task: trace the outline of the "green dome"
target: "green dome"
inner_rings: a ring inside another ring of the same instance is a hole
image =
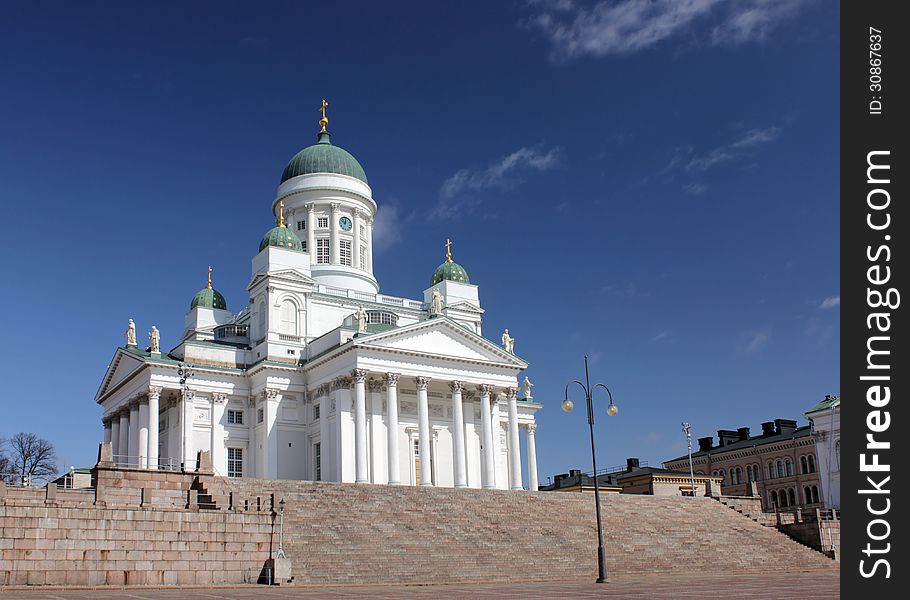
[[[302,251],[302,242],[296,234],[288,228],[280,224],[268,231],[262,239],[259,246],[260,251],[270,246],[285,248],[298,251]]]
[[[227,310],[226,302],[222,294],[216,290],[210,287],[206,287],[198,292],[194,297],[191,304],[191,309],[199,307],[206,308]]]
[[[432,278],[432,286],[444,280],[466,283],[470,283],[468,275],[464,268],[455,262],[448,259],[436,268]]]
[[[332,173],[350,176],[368,183],[366,175],[361,165],[349,152],[337,146],[331,144],[329,133],[321,132],[318,136],[318,142],[298,152],[290,161],[282,174],[281,183],[300,175],[316,173]]]

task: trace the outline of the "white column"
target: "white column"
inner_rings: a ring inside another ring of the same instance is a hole
[[[355,483],[368,483],[367,470],[366,433],[366,414],[365,410],[366,394],[365,385],[366,371],[362,369],[354,369],[351,374],[354,385],[355,441]]]
[[[465,433],[462,398],[462,391],[464,386],[464,382],[458,381],[451,381],[450,386],[452,397],[453,421],[453,447],[454,487],[461,488],[467,487],[467,476],[466,472],[467,468],[465,442]]]
[[[278,479],[278,432],[276,424],[277,420],[277,413],[280,401],[279,390],[273,389],[266,389],[264,392],[263,406],[264,410],[264,434],[263,447],[265,470],[263,477],[270,479]]]
[[[537,467],[536,444],[535,436],[537,427],[536,423],[530,423],[526,425],[527,436],[527,440],[529,489],[531,491],[538,491],[539,487]]]
[[[192,434],[194,418],[194,407],[195,397],[193,391],[186,391],[182,400],[181,411],[181,425],[180,429],[181,439],[180,445],[181,453],[181,461],[183,464],[183,469],[191,471],[196,469],[196,457]]]
[[[149,412],[148,399],[144,397],[139,400],[139,426],[137,440],[138,467],[144,469],[148,469]]]
[[[315,231],[316,227],[315,204],[313,203],[309,203],[305,205],[307,212],[306,232],[307,240],[307,251],[310,256],[311,265],[316,264],[316,242]]]
[[[128,450],[127,454],[129,466],[136,467],[138,463],[138,452],[139,430],[140,426],[139,419],[139,403],[138,399],[133,399],[129,405],[129,427]]]
[[[496,487],[495,478],[495,470],[493,437],[494,433],[491,418],[491,410],[490,397],[492,386],[483,383],[479,388],[481,400],[481,411],[482,433],[483,453],[482,484],[484,489],[493,489]]]
[[[148,431],[147,454],[147,467],[154,470],[159,469],[159,421],[160,395],[162,388],[155,386],[150,386],[148,393]]]
[[[365,269],[365,265],[360,265],[360,254],[361,240],[360,227],[362,223],[362,212],[355,208],[353,215],[353,233],[354,235],[352,263],[355,268],[361,269]]]
[[[395,373],[386,373],[385,380],[387,391],[387,428],[388,432],[387,436],[388,456],[388,476],[389,484],[400,484],[399,422],[398,413],[397,385],[399,378],[399,374]]]
[[[112,454],[114,462],[118,461],[120,437],[120,415],[116,412],[110,416],[111,434],[110,440],[112,447]]]
[[[112,428],[111,420],[107,418],[102,418],[103,430],[103,443],[110,443],[112,434],[111,428]]]
[[[426,377],[416,377],[418,408],[419,449],[421,464],[419,486],[432,486],[432,465],[430,444],[431,442],[430,437],[431,433],[429,423],[428,400],[427,390],[430,379]]]
[[[330,263],[333,265],[340,265],[340,238],[338,230],[338,222],[339,218],[338,215],[340,204],[334,201],[330,206],[331,207],[330,220],[330,246],[331,250]]]
[[[216,393],[212,395],[212,400],[211,445],[210,443],[212,466],[217,475],[227,476],[227,464],[226,451],[224,441],[224,416],[227,400],[227,396],[224,394]]]
[[[364,268],[371,274],[373,273],[372,254],[372,238],[373,218],[366,218],[366,258],[367,264]]]
[[[507,388],[509,425],[509,457],[511,488],[513,490],[519,490],[523,489],[522,484],[519,437],[517,402],[517,392],[516,388]]]
[[[123,466],[127,463],[127,457],[129,453],[130,425],[130,411],[128,405],[124,405],[120,410],[120,426],[118,452],[119,457],[115,460]]]
[[[180,426],[181,420],[179,414],[180,401],[173,397],[167,403],[166,409],[168,416],[167,420],[168,428],[167,470],[174,470],[179,469],[181,448],[180,431]]]

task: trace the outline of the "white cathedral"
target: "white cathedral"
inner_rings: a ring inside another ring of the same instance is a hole
[[[110,442],[115,462],[125,468],[195,470],[199,451],[209,451],[214,472],[224,476],[430,486],[523,489],[520,432],[526,431],[528,489],[538,489],[534,414],[543,406],[533,400],[527,377],[519,395],[518,374],[529,366],[513,352],[513,341],[506,329],[500,346],[482,337],[482,314],[478,291],[463,267],[452,260],[451,245],[420,300],[382,294],[373,272],[372,232],[377,206],[363,168],[351,154],[330,142],[324,100],[318,142],[296,153],[285,168],[271,209],[278,224],[264,235],[252,263],[248,305],[234,314],[211,282],[193,297],[180,344],[162,353],[158,329],[152,327],[148,349],[137,346],[134,322],[130,321],[125,344],[116,351],[95,398],[103,409],[104,442]]]

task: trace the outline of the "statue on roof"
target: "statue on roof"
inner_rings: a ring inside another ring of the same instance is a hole
[[[129,319],[128,328],[125,333],[127,346],[137,346],[136,329],[133,319]]]
[[[514,345],[515,339],[509,335],[509,331],[506,327],[502,336],[502,345],[504,350],[510,353],[514,354]]]
[[[432,293],[432,297],[429,309],[429,315],[432,317],[441,315],[444,307],[443,302],[442,296],[438,288],[434,288]]]
[[[529,378],[526,375],[521,386],[521,390],[522,398],[526,401],[532,400],[532,388],[534,384],[530,382]]]
[[[356,313],[354,313],[354,317],[357,325],[357,333],[367,333],[367,320],[368,316],[361,305]]]
[[[149,334],[149,338],[150,342],[149,351],[152,353],[160,353],[160,333],[156,326],[153,325]]]

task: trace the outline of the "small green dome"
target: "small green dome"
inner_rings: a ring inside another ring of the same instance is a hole
[[[206,308],[227,310],[226,302],[222,294],[216,290],[210,287],[206,287],[198,292],[194,297],[191,304],[191,309],[199,307]]]
[[[298,251],[302,251],[302,242],[296,234],[288,228],[280,224],[268,231],[262,239],[259,246],[259,252],[269,246],[285,248]]]
[[[350,176],[368,183],[366,175],[361,165],[349,152],[337,146],[331,144],[329,135],[326,131],[318,134],[318,142],[298,152],[290,161],[282,174],[281,183],[300,175],[316,173],[332,173]]]
[[[448,259],[437,267],[432,278],[432,286],[444,280],[466,283],[470,283],[468,275],[464,268],[455,262]]]

